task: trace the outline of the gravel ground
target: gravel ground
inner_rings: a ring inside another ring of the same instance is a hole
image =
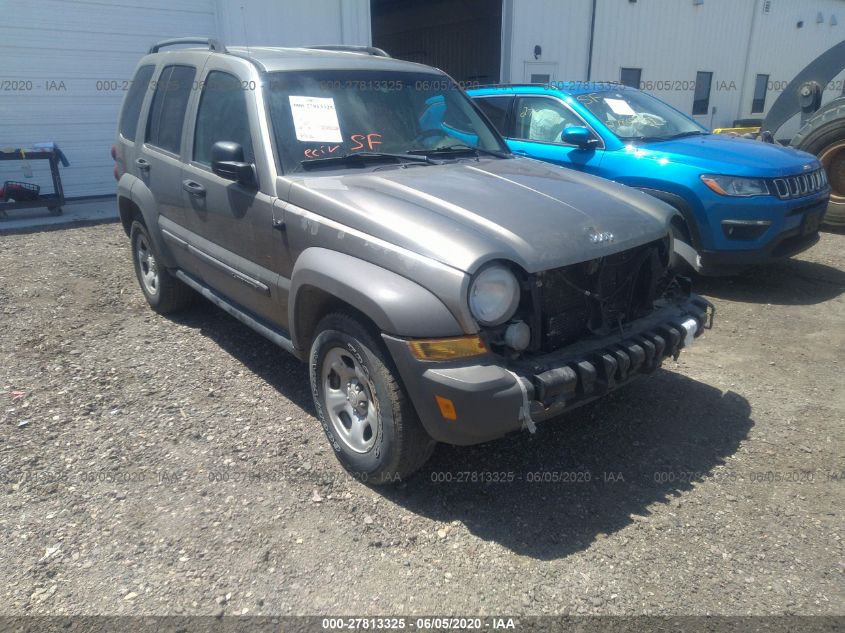
[[[679,360],[654,374],[553,424],[476,447],[440,446],[421,474],[392,489],[372,489],[348,477],[333,457],[312,409],[304,366],[204,301],[176,319],[159,317],[148,309],[133,277],[127,239],[118,225],[0,237],[0,571],[4,614],[746,614],[842,614],[845,603],[845,552],[843,546],[845,365],[845,235],[824,234],[820,244],[798,258],[735,280],[706,280],[697,288],[717,305],[717,326]]]

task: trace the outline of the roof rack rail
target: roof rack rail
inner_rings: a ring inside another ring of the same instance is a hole
[[[347,52],[352,52],[390,58],[391,56],[385,51],[379,48],[370,46],[348,45],[316,45],[303,47],[308,49]]]
[[[226,47],[216,39],[210,38],[186,37],[184,38],[177,38],[160,41],[150,47],[148,54],[158,53],[161,48],[168,46],[184,44],[202,44],[207,45],[210,51],[226,53],[227,51]]]
[[[512,87],[532,87],[548,85],[549,82],[534,82],[536,83],[522,82],[523,83],[516,82],[512,83],[508,82],[502,82],[498,83],[486,84],[481,84],[472,88],[490,88],[499,87],[503,88]],[[550,83],[556,83],[555,81]]]

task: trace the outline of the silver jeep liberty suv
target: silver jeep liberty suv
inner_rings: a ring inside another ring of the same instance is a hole
[[[645,194],[602,179],[512,155],[491,124],[451,78],[436,69],[393,59],[378,49],[360,47],[226,48],[214,40],[180,39],[157,43],[140,61],[122,108],[113,152],[121,221],[130,239],[137,279],[149,304],[162,315],[184,307],[198,294],[307,363],[317,415],[338,458],[349,471],[372,483],[392,481],[414,472],[427,460],[437,441],[458,444],[483,442],[535,424],[598,397],[659,366],[666,356],[676,357],[712,320],[712,307],[670,271],[672,208]]]

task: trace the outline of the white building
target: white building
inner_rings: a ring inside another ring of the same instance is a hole
[[[395,56],[441,67],[459,80],[480,83],[585,80],[623,80],[637,84],[712,127],[731,125],[736,119],[761,118],[793,76],[819,54],[845,38],[845,0],[146,0],[30,0],[6,4],[0,32],[0,147],[23,146],[42,141],[56,141],[72,162],[62,175],[68,197],[114,193],[109,152],[125,84],[140,56],[157,40],[183,36],[212,36],[230,44],[297,46],[309,44],[374,44]],[[0,163],[0,180],[20,179],[19,167]],[[830,86],[826,99],[843,92],[842,75]]]

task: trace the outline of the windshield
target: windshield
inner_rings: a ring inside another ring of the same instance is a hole
[[[618,137],[623,140],[662,140],[682,136],[708,133],[706,128],[659,100],[643,92],[626,90],[605,91],[582,94],[574,98],[588,109]]]
[[[307,161],[320,161],[311,165],[337,164],[326,159],[359,153],[380,153],[411,156],[431,152],[440,160],[454,150],[456,157],[463,151],[508,152],[507,148],[454,82],[444,75],[374,71],[329,71],[272,72],[267,85],[269,109],[279,158],[286,173],[301,171],[309,166]],[[360,161],[348,161],[340,166],[361,165]]]

